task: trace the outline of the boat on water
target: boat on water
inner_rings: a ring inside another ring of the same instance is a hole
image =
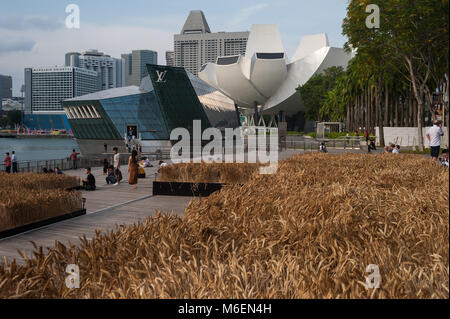
[[[10,130],[0,130],[0,138],[14,138],[16,137],[16,133],[14,131]]]

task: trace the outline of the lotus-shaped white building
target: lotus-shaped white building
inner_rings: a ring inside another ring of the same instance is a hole
[[[238,55],[232,56],[218,57],[216,63],[208,63],[203,66],[198,74],[200,78],[233,100],[239,108],[259,110],[260,113],[273,115],[278,114],[292,115],[304,111],[299,94],[296,89],[299,85],[303,85],[313,76],[332,66],[341,66],[346,68],[351,56],[341,48],[330,47],[326,33],[303,37],[293,57],[289,60],[284,51],[277,25],[253,25],[248,39],[245,56]]]

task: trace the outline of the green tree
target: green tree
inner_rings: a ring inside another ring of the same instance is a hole
[[[423,149],[423,137],[422,132],[425,101],[425,93],[434,91],[436,87],[429,87],[431,78],[435,78],[433,86],[442,86],[439,82],[443,82],[447,73],[446,81],[448,86],[448,58],[442,62],[442,57],[448,56],[448,0],[351,0],[348,7],[347,16],[344,20],[343,27],[343,32],[349,39],[347,47],[358,48],[358,53],[365,54],[373,60],[376,67],[374,74],[376,81],[376,109],[375,116],[380,117],[381,110],[380,106],[382,87],[390,87],[382,81],[387,72],[398,72],[409,82],[416,105],[413,113],[416,118],[413,122],[417,123],[420,149]],[[380,8],[380,29],[368,29],[365,23],[367,15],[365,11],[368,4],[377,4]],[[384,97],[388,97],[387,91]]]
[[[8,126],[9,122],[7,117],[0,117],[0,128],[6,128]]]
[[[10,125],[13,126],[17,124],[20,124],[22,120],[22,112],[19,110],[12,110],[7,113],[7,118]]]
[[[330,67],[322,73],[317,74],[309,79],[303,86],[299,86],[297,90],[300,94],[305,110],[305,117],[310,120],[315,120],[320,121],[329,119],[329,115],[326,111],[321,113],[321,109],[327,99],[329,91],[333,90],[338,79],[343,76],[345,70],[341,67]]]

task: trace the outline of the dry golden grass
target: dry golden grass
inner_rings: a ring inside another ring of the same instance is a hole
[[[183,164],[171,165],[161,168],[160,173],[158,176],[158,181],[169,182],[180,182],[203,183],[223,183],[238,184],[243,183],[250,179],[258,170],[261,164],[242,163],[238,165],[227,163],[185,163]]]
[[[47,174],[26,173],[16,174],[7,174],[0,171],[0,189],[10,190],[12,189],[22,191],[25,189],[30,190],[38,190],[61,189],[70,188],[78,186],[79,184],[76,178],[72,176],[65,175]]]
[[[38,247],[33,258],[27,260],[24,267],[13,262],[0,267],[0,298],[283,298],[449,298],[449,234],[448,171],[418,156],[307,154],[282,162],[277,175],[255,175],[243,186],[231,186],[205,199],[190,201],[184,219],[161,214],[135,226],[129,226],[104,234],[99,233],[90,241],[83,239],[80,245],[67,247],[59,243],[47,253]],[[81,290],[65,288],[66,264],[78,264],[81,272]],[[365,289],[366,267],[371,263],[380,267],[381,281],[379,289]]]
[[[80,210],[81,208],[81,194],[77,192],[68,192],[64,189],[77,186],[78,182],[76,178],[64,175],[27,173],[25,174],[12,174],[0,173],[0,231],[11,229],[20,226],[29,224],[46,219]]]

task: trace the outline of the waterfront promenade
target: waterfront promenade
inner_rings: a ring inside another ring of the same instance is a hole
[[[101,168],[93,168],[92,172],[96,178],[98,189],[93,192],[83,192],[83,196],[86,200],[87,214],[79,217],[54,224],[8,238],[0,240],[0,263],[6,258],[10,262],[13,258],[19,263],[25,262],[17,250],[23,251],[28,256],[32,256],[34,248],[30,241],[35,242],[38,246],[53,247],[55,242],[58,241],[66,245],[79,243],[79,238],[85,235],[89,239],[94,236],[97,229],[103,232],[114,230],[117,226],[134,224],[148,217],[154,216],[157,211],[173,214],[183,217],[185,208],[192,198],[188,197],[158,196],[152,196],[152,186],[157,170],[157,162],[153,162],[154,168],[146,168],[146,179],[139,179],[138,187],[135,191],[127,182],[128,176],[127,167],[123,166],[121,170],[124,178],[119,186],[107,185]],[[279,161],[297,154],[305,153],[303,150],[287,150],[279,153]],[[84,169],[65,171],[65,174],[76,176],[84,176]],[[348,150],[344,152],[359,153],[365,153],[360,150]],[[330,150],[330,153],[343,153],[343,150]]]

